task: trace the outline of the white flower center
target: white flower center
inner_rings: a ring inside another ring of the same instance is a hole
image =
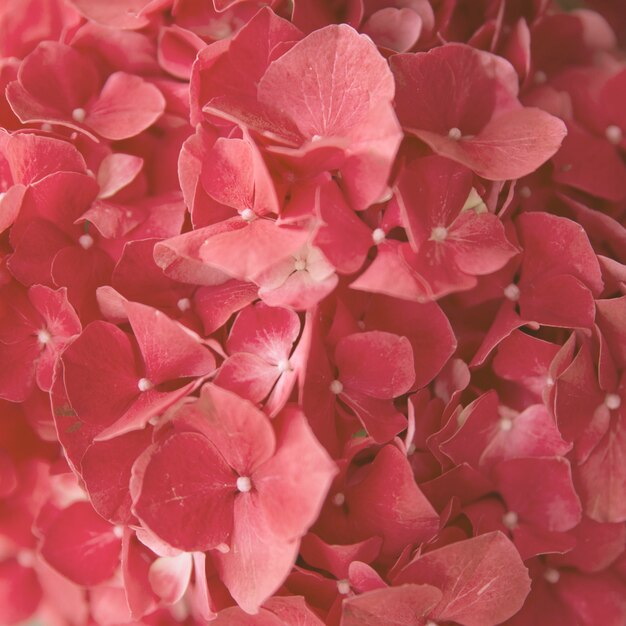
[[[385,240],[386,236],[385,231],[381,228],[377,228],[372,232],[372,236],[373,242],[377,245],[381,243]]]
[[[51,341],[52,337],[50,333],[47,329],[40,329],[37,333],[37,339],[40,344],[45,345]]]
[[[182,312],[184,312],[190,309],[191,307],[191,302],[189,298],[182,298],[178,300],[177,305],[178,309]]]
[[[529,186],[524,185],[520,188],[519,192],[521,197],[527,199],[531,197],[532,193],[532,192]]]
[[[619,395],[614,393],[608,393],[605,398],[605,404],[608,409],[613,410],[620,408],[621,404],[621,399]]]
[[[249,222],[253,221],[256,217],[256,215],[252,209],[248,208],[247,208],[240,212],[241,218],[248,222]]]
[[[112,530],[113,534],[116,538],[122,538],[123,536],[123,530],[124,532],[123,526],[119,525],[115,525]]]
[[[306,260],[302,259],[296,259],[294,263],[294,269],[297,271],[302,271],[306,270],[307,266]]]
[[[333,504],[338,507],[342,506],[345,502],[345,497],[344,493],[340,492],[338,492],[333,496],[332,501]]]
[[[333,394],[338,395],[343,392],[343,384],[338,380],[336,379],[331,382],[330,386],[330,390]]]
[[[76,108],[72,111],[71,115],[74,121],[78,123],[83,123],[86,118],[86,112],[84,108]]]
[[[217,545],[215,549],[219,552],[223,554],[230,552],[230,547],[225,543],[221,543]]]
[[[282,359],[277,363],[277,367],[280,373],[284,373],[285,372],[290,371],[293,369],[290,363],[289,359],[284,358],[286,359]]]
[[[618,145],[622,142],[623,136],[623,132],[621,128],[615,125],[609,125],[605,131],[605,135],[608,141],[614,145]]]
[[[511,301],[515,302],[519,300],[521,293],[519,287],[513,283],[511,283],[505,287],[503,292],[505,297]]]
[[[341,595],[346,595],[351,592],[350,591],[350,585],[348,580],[344,579],[337,581],[337,585],[338,593]]]
[[[500,419],[499,424],[500,430],[504,432],[508,432],[512,430],[513,426],[513,420],[507,417],[504,417]]]
[[[87,250],[93,246],[94,242],[94,240],[92,236],[88,234],[84,234],[79,237],[78,242],[81,247],[86,250]]]
[[[552,584],[554,584],[558,582],[560,578],[560,574],[559,571],[553,568],[549,568],[544,572],[544,576],[545,580]]]
[[[443,242],[447,238],[448,232],[446,227],[440,226],[432,228],[430,240],[437,242]]]
[[[537,84],[543,84],[547,82],[547,74],[543,71],[540,70],[534,73],[534,82]]]
[[[43,123],[41,126],[41,130],[45,132],[51,132],[52,130],[53,129],[51,124],[47,123]]]
[[[138,389],[142,392],[144,392],[151,389],[153,386],[152,382],[148,379],[146,378],[142,378],[138,381],[137,385]]]
[[[456,141],[460,140],[462,137],[462,133],[460,129],[456,127],[452,127],[448,132],[448,137],[453,140]]]
[[[517,525],[519,520],[517,513],[513,511],[508,511],[503,515],[502,520],[503,525],[509,529],[509,530],[513,530]]]
[[[252,484],[250,478],[246,476],[241,476],[237,478],[236,484],[237,488],[240,492],[245,493],[249,492],[252,488]]]
[[[35,556],[33,551],[24,549],[19,551],[16,556],[17,563],[23,567],[33,567],[35,560]]]

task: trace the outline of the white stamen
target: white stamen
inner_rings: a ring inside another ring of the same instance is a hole
[[[184,312],[190,309],[191,307],[191,302],[189,298],[182,298],[178,300],[177,305],[178,309],[182,312]]]
[[[45,345],[51,341],[52,337],[50,333],[47,329],[40,329],[37,333],[37,339],[40,344]]]
[[[121,539],[123,537],[123,533],[124,531],[123,526],[119,525],[117,525],[113,527],[112,531],[114,536]]]
[[[543,84],[547,82],[547,74],[543,71],[540,70],[534,73],[534,82],[539,85],[539,84]]]
[[[332,501],[333,504],[338,507],[342,506],[345,502],[345,494],[341,492],[338,492],[333,496]]]
[[[448,137],[453,140],[456,141],[460,140],[462,137],[462,133],[460,129],[455,127],[452,127],[448,132]]]
[[[437,623],[431,620],[429,620],[426,624],[425,626],[440,626]]]
[[[553,568],[548,568],[544,573],[544,577],[547,582],[554,584],[558,582],[560,578],[560,574],[559,571]]]
[[[230,547],[225,543],[221,543],[217,545],[215,549],[219,552],[223,554],[230,552]]]
[[[247,208],[240,212],[241,217],[247,222],[249,222],[253,221],[256,217],[256,215],[252,209],[248,208]]]
[[[336,379],[331,382],[330,386],[330,390],[333,394],[338,395],[343,392],[343,384],[338,380]]]
[[[127,218],[131,218],[133,216],[133,212],[131,210],[127,210],[125,211],[125,215]]]
[[[94,239],[91,235],[85,233],[85,234],[81,235],[78,240],[79,245],[84,249],[87,250],[92,247],[94,243]]]
[[[251,479],[245,476],[241,476],[237,478],[236,484],[237,488],[240,492],[245,493],[251,491],[252,487]]]
[[[532,193],[532,192],[529,186],[524,185],[520,188],[519,192],[521,197],[527,199],[531,197]]]
[[[505,297],[511,301],[515,302],[519,300],[521,293],[519,288],[516,284],[511,283],[504,288],[503,292]]]
[[[16,556],[17,563],[23,567],[32,567],[35,562],[35,556],[33,551],[24,549],[19,551]]]
[[[432,228],[430,240],[437,242],[443,242],[447,238],[448,232],[446,227],[440,226]]]
[[[380,228],[376,228],[372,233],[372,238],[373,242],[377,245],[381,243],[385,240],[386,236],[386,235],[384,230]]]
[[[546,387],[550,387],[554,386],[555,382],[552,376],[548,375],[545,382]]]
[[[53,129],[51,124],[47,123],[42,123],[41,128],[42,131],[47,132],[51,132]]]
[[[412,442],[408,447],[407,450],[407,456],[409,456],[413,455],[416,451],[416,447],[415,443]]]
[[[620,408],[621,404],[621,399],[619,395],[614,393],[608,393],[605,398],[605,404],[608,409],[613,410]]]
[[[152,382],[149,379],[145,378],[141,378],[138,382],[137,386],[138,386],[139,391],[144,392],[152,388],[153,386]]]
[[[502,520],[503,525],[510,530],[512,530],[517,527],[518,521],[519,519],[517,514],[513,511],[509,511],[503,515]]]
[[[351,592],[350,591],[350,584],[348,580],[344,579],[337,581],[337,585],[338,593],[341,595],[346,595]]]
[[[623,132],[621,128],[615,125],[609,125],[605,131],[605,135],[608,141],[614,145],[618,145],[622,142],[623,138]]]
[[[84,108],[76,108],[72,111],[71,115],[74,121],[78,123],[83,123],[86,118],[86,112]]]
[[[297,271],[302,271],[306,270],[307,266],[306,260],[302,259],[296,259],[294,263],[294,269]]]
[[[316,142],[321,140],[323,136],[316,134],[311,137],[311,142]]]
[[[283,373],[289,371],[293,369],[290,363],[289,359],[282,359],[277,363],[277,367],[279,371],[279,372]]]
[[[513,422],[510,418],[506,417],[504,417],[500,419],[499,424],[500,430],[504,432],[508,432],[512,430],[513,426]]]

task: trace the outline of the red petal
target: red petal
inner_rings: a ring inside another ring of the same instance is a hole
[[[134,503],[133,511],[145,526],[170,545],[185,551],[205,551],[223,543],[229,544],[231,540],[233,517],[233,504],[236,493],[236,475],[209,441],[202,435],[195,433],[183,433],[174,435],[160,444],[155,445],[140,457],[134,467],[131,487]]]
[[[114,533],[114,527],[97,515],[88,502],[78,502],[61,511],[46,530],[41,548],[41,554],[52,567],[77,584],[85,586],[93,586],[109,579],[113,574],[119,563],[121,547],[121,538]]]

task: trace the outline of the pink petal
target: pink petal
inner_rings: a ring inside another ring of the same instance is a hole
[[[52,567],[75,583],[85,586],[92,586],[108,580],[113,574],[119,563],[121,540],[114,532],[114,527],[98,516],[88,502],[76,502],[60,512],[46,531],[41,548],[41,554]]]
[[[132,155],[120,153],[112,153],[103,159],[98,170],[97,176],[97,180],[100,187],[99,198],[109,198],[128,185],[136,178],[142,169],[144,162],[142,158]]]
[[[276,536],[291,541],[303,536],[318,516],[333,478],[337,471],[336,467],[324,449],[315,438],[303,414],[299,411],[287,408],[280,417],[275,454],[255,471],[252,477],[252,484],[258,491],[258,503],[264,512],[264,517],[268,526]]]
[[[407,392],[415,381],[413,350],[408,338],[381,331],[369,331],[348,336],[340,340],[335,351],[335,359],[341,381],[346,389],[352,389],[377,399],[391,399]]]
[[[42,592],[38,581],[36,572],[30,567],[23,567],[14,559],[8,559],[0,562],[0,621],[8,626],[22,622],[33,615],[42,599]]]
[[[190,334],[183,326],[172,320],[156,309],[137,303],[128,302],[125,307],[145,364],[145,376],[154,385],[177,379],[204,376],[215,369],[215,360],[211,352],[202,345],[199,339]]]
[[[133,469],[131,488],[134,502],[133,511],[145,526],[170,545],[185,551],[204,551],[223,543],[230,544],[233,524],[233,504],[236,493],[236,475],[228,466],[209,440],[197,433],[180,433],[151,448],[139,458]]]
[[[149,582],[154,592],[167,604],[174,604],[179,601],[186,591],[190,581],[192,568],[192,559],[190,554],[184,552],[177,556],[157,558],[151,565],[149,571]]]
[[[417,557],[403,569],[394,582],[398,584],[410,583],[431,585],[441,590],[443,597],[431,613],[432,619],[457,621],[468,626],[495,626],[515,614],[521,607],[530,589],[530,579],[515,547],[502,533],[494,532],[452,544]]]
[[[384,623],[387,626],[422,626],[433,609],[441,601],[441,593],[436,587],[429,585],[405,584],[376,590],[344,600],[342,613],[341,626],[378,626]]]
[[[85,124],[106,139],[119,140],[135,136],[153,124],[162,114],[165,108],[165,99],[161,93],[156,87],[136,76],[119,72],[110,75],[95,103],[88,108]]]
[[[387,7],[372,14],[363,26],[362,31],[371,37],[377,45],[387,48],[396,52],[403,52],[413,47],[419,38],[422,28],[422,21],[419,15],[410,8],[401,8]]]
[[[108,441],[94,442],[87,450],[82,458],[80,471],[94,508],[101,516],[113,523],[124,524],[131,519],[131,498],[129,490],[129,483],[131,475],[131,469],[135,461],[148,446],[151,442],[151,431],[147,429],[129,433]]]
[[[382,554],[396,556],[408,543],[417,543],[430,540],[437,532],[439,525],[439,517],[415,482],[412,470],[405,456],[394,445],[387,445],[378,454],[370,466],[364,479],[346,494],[348,508],[359,537],[380,536],[384,539]]]

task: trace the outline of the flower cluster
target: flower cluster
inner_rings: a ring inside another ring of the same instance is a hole
[[[626,26],[620,0],[592,2],[595,8],[564,12],[546,0],[4,0],[0,23],[0,626],[37,618],[46,626],[237,626],[553,626],[624,626],[626,618],[626,65],[619,47],[626,43]]]

